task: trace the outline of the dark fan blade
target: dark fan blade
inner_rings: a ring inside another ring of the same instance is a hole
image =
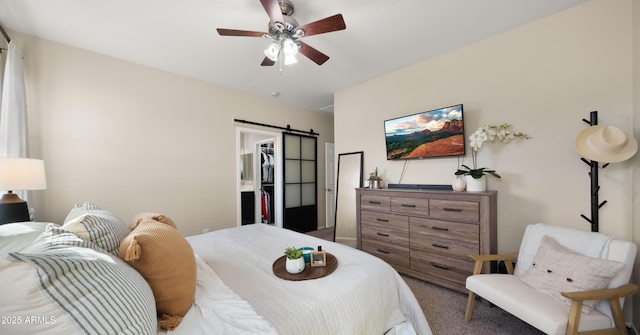
[[[281,9],[278,0],[260,0],[260,1],[268,15],[272,23],[273,22],[279,22],[284,23],[284,21]]]
[[[262,66],[273,66],[275,63],[276,62],[267,57],[265,57],[262,62],[261,65]]]
[[[321,65],[326,62],[329,58],[328,56],[301,41],[296,42],[301,44],[299,51],[301,53],[319,65]]]
[[[237,36],[256,37],[262,37],[262,35],[267,33],[262,32],[239,30],[228,29],[218,28],[217,30],[220,36]]]
[[[346,25],[341,14],[336,14],[336,15],[307,24],[298,28],[306,31],[304,36],[308,36],[346,29]]]

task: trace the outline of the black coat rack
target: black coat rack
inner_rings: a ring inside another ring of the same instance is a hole
[[[586,217],[583,213],[581,217],[588,221],[591,225],[591,232],[599,232],[599,209],[608,202],[605,200],[601,203],[599,203],[598,194],[600,188],[598,184],[598,176],[599,162],[582,158],[580,159],[591,167],[589,173],[591,181],[591,218]],[[591,126],[594,126],[598,124],[597,117],[597,111],[592,111],[590,114],[590,120],[583,119],[583,121]],[[601,168],[606,168],[610,163],[605,163]]]

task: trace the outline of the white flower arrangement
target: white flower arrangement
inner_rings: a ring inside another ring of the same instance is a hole
[[[472,155],[473,169],[472,169],[465,165],[461,165],[467,170],[458,169],[454,175],[470,175],[477,180],[487,173],[497,178],[501,178],[494,170],[490,170],[487,168],[477,168],[477,151],[481,148],[483,143],[487,141],[493,142],[497,139],[503,143],[509,143],[515,139],[528,139],[532,138],[528,134],[520,132],[511,133],[509,130],[512,124],[504,123],[505,124],[497,125],[487,124],[477,129],[474,133],[469,136],[470,143],[472,150]]]

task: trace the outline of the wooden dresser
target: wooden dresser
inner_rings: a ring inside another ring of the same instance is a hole
[[[473,273],[474,263],[467,255],[472,254],[488,254],[497,252],[497,191],[477,192],[456,192],[444,190],[374,189],[356,189],[357,225],[357,248],[383,259],[401,273],[465,293],[465,278]],[[485,262],[484,274],[492,270],[490,263]]]

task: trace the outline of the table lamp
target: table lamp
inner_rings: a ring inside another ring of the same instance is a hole
[[[0,225],[13,222],[30,221],[30,217],[27,202],[19,198],[13,191],[20,190],[41,190],[46,189],[46,180],[43,160],[23,158],[16,158],[0,157],[0,191],[8,191],[0,200]]]

